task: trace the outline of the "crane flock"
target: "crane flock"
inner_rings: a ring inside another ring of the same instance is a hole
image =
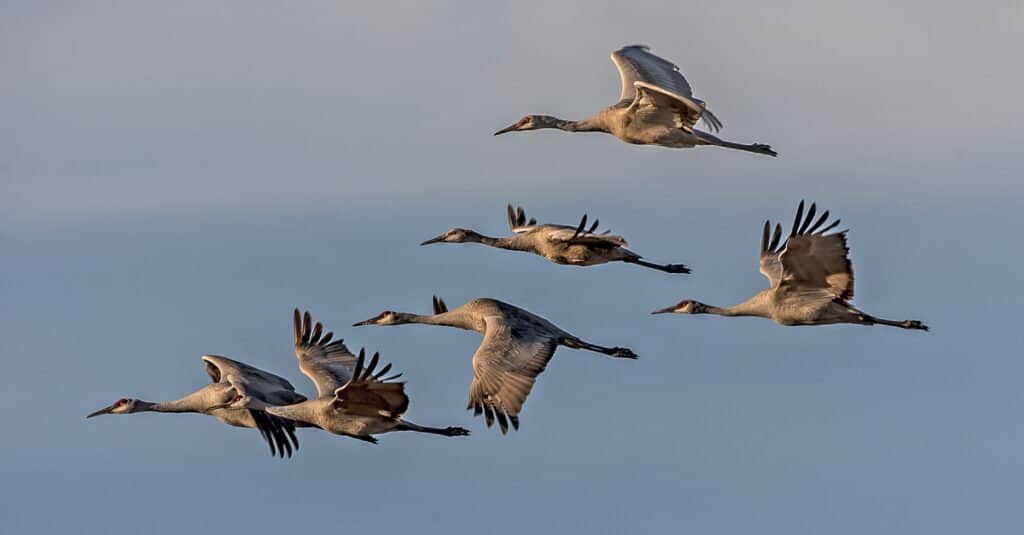
[[[399,430],[450,437],[470,435],[470,431],[459,426],[425,427],[403,419],[410,403],[400,376],[375,353],[368,358],[365,348],[354,354],[307,311],[293,310],[293,343],[299,371],[312,381],[317,394],[306,397],[285,378],[230,358],[208,354],[201,357],[212,382],[177,400],[158,403],[125,397],[87,416],[149,412],[207,414],[231,426],[257,429],[273,455],[290,458],[299,445],[296,429],[313,428],[376,445],[376,435]],[[770,286],[742,303],[721,308],[687,298],[651,314],[703,314],[763,317],[787,327],[838,324],[880,325],[928,331],[920,320],[888,320],[865,313],[853,305],[854,277],[845,230],[835,230],[840,222],[800,200],[790,232],[783,242],[783,226],[766,221],[762,229],[759,266]],[[630,348],[599,346],[572,334],[539,315],[496,299],[477,297],[452,310],[435,295],[432,314],[424,315],[388,310],[352,326],[418,324],[448,326],[479,333],[483,339],[472,357],[473,375],[466,408],[484,417],[487,428],[497,423],[502,434],[520,429],[520,414],[527,397],[559,346],[596,352],[615,358],[638,359]],[[621,75],[622,89],[619,102],[582,121],[568,121],[544,115],[531,115],[495,133],[553,128],[571,132],[592,131],[611,133],[625,142],[679,148],[712,145],[777,157],[767,144],[735,144],[694,128],[699,121],[717,133],[723,123],[696,97],[676,65],[651,53],[648,47],[636,45],[614,51],[611,57]],[[494,237],[458,227],[420,243],[478,243],[499,249],[532,253],[560,265],[587,266],[620,261],[672,274],[690,274],[686,264],[653,264],[628,248],[624,238],[609,231],[599,232],[599,221],[583,215],[578,225],[540,224],[509,203],[506,213],[512,236]]]

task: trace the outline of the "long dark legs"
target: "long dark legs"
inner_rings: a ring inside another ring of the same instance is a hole
[[[584,349],[604,354],[617,358],[622,358],[637,359],[638,357],[633,351],[627,348],[617,347],[609,347],[601,346],[589,343],[574,337],[568,337],[560,340],[561,344],[567,347],[575,349]]]
[[[859,316],[860,323],[866,325],[883,325],[913,330],[919,330],[928,331],[929,327],[918,320],[904,320],[900,321],[896,320],[889,320],[872,316],[864,313],[860,313]]]
[[[434,434],[451,437],[458,436],[468,436],[470,431],[461,427],[452,426],[444,428],[437,428],[421,426],[404,420],[402,420],[398,427],[394,428],[398,431],[411,431]]]
[[[765,144],[741,144],[723,140],[706,132],[694,131],[693,133],[705,144],[735,149],[760,154],[772,156],[777,156],[776,152],[772,150],[770,146]]]
[[[692,271],[684,264],[658,264],[647,262],[638,258],[636,259],[625,259],[623,262],[634,264],[668,273],[679,274],[687,274]]]

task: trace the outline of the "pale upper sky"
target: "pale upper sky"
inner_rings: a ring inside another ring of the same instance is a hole
[[[1002,533],[1018,531],[1024,479],[1019,309],[1021,172],[1024,17],[1020,3],[620,2],[295,3],[241,2],[3,3],[0,11],[0,360],[0,402],[7,416],[0,460],[0,523],[14,533],[131,533],[335,531],[525,533]],[[203,385],[201,353],[223,353],[286,376],[311,393],[291,354],[290,315],[294,306],[309,308],[351,346],[381,351],[409,381],[410,420],[427,425],[463,425],[475,431],[468,440],[386,434],[378,447],[307,430],[295,459],[271,460],[257,434],[194,415],[137,415],[83,420],[84,415],[125,395],[161,401]],[[682,297],[729,305],[764,287],[755,259],[764,218],[789,220],[800,198],[817,201],[848,225],[860,307],[879,316],[926,320],[930,333],[859,327],[786,328],[758,319],[648,316]],[[435,292],[453,305],[490,295],[522,306],[595,343],[631,346],[642,358],[630,363],[561,348],[525,406],[522,431],[503,437],[464,410],[477,335],[433,327],[350,328],[386,308],[425,313]],[[609,52],[639,42],[675,62],[725,125],[723,138],[772,144],[779,159],[717,149],[674,150],[629,146],[609,136],[546,131],[492,137],[493,132],[532,112],[579,119],[615,101],[620,85]],[[473,245],[415,245],[454,225],[502,235],[506,201],[543,220],[572,224],[584,211],[623,235],[650,260],[691,264],[693,276],[672,276],[624,265],[578,269]]]

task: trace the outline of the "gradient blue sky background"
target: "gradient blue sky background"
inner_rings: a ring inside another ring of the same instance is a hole
[[[0,401],[5,417],[0,459],[0,518],[11,533],[355,532],[459,533],[583,532],[806,533],[1006,533],[1020,530],[1024,479],[1019,301],[1021,182],[1022,8],[1020,2],[781,2],[581,2],[491,3],[5,2],[0,11],[0,359]],[[82,418],[120,396],[169,399],[205,384],[201,353],[227,354],[289,377],[308,394],[291,352],[290,315],[293,306],[308,308],[351,345],[380,351],[407,375],[413,422],[473,428],[470,439],[388,434],[377,447],[316,432],[301,433],[302,449],[290,462],[271,459],[256,433],[193,414]],[[859,305],[878,316],[925,319],[932,333],[861,327],[784,328],[763,320],[647,315],[683,297],[730,305],[764,287],[755,262],[763,219],[789,220],[799,198],[819,201],[849,225]],[[454,306],[476,296],[493,296],[525,307],[594,342],[633,347],[642,359],[629,362],[560,349],[525,407],[522,431],[503,437],[464,411],[476,334],[426,327],[348,328],[385,308],[426,312],[434,292]],[[490,137],[527,112],[578,119],[614,101],[620,89],[609,51],[636,41],[675,61],[724,123],[728,140],[772,143],[779,159],[710,148],[684,151],[628,146],[609,136],[547,132]],[[693,276],[673,276],[623,265],[576,269],[477,246],[416,246],[453,225],[501,235],[509,200],[542,220],[573,223],[586,210],[652,260],[690,263]]]

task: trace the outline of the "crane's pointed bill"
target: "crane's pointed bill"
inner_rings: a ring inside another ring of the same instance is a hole
[[[109,406],[91,413],[86,416],[86,418],[89,418],[104,414],[110,414],[120,403],[120,401]]]
[[[672,313],[676,310],[677,306],[678,305],[673,305],[668,307],[656,310],[650,313],[653,314],[651,315],[658,314]]]
[[[509,132],[517,130],[519,124],[518,122],[514,124],[500,130],[494,133],[493,135],[496,136]]]
[[[422,242],[420,245],[423,246],[427,245],[444,241],[444,234],[435,237]]]
[[[371,325],[375,325],[377,320],[379,316],[374,317],[363,321],[357,322],[352,325],[353,327]]]

